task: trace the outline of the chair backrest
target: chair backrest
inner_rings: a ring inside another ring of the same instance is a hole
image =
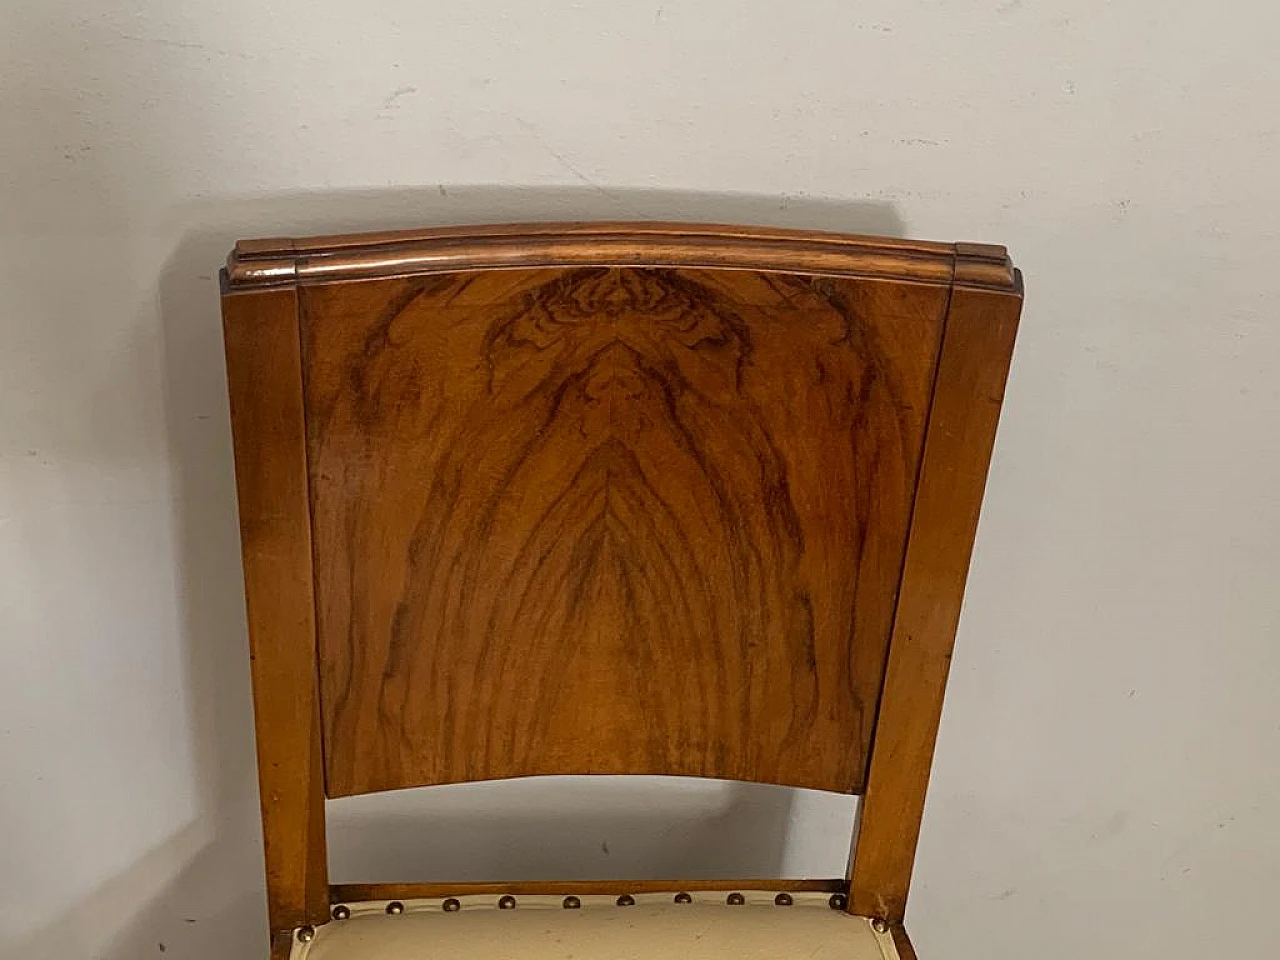
[[[713,226],[627,223],[468,228],[238,244],[224,275],[224,309],[274,928],[313,922],[329,902],[324,870],[323,798],[422,785],[545,774],[678,774],[866,793],[851,906],[892,920],[904,904],[945,677],[1021,299],[1021,284],[1002,248]]]

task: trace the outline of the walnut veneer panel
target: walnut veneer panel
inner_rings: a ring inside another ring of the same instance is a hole
[[[332,796],[425,784],[556,773],[698,775],[858,792],[863,785],[948,293],[947,285],[730,269],[627,267],[486,269],[300,287],[326,786]]]

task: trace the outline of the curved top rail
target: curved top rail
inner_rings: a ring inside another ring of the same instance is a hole
[[[821,232],[725,225],[658,222],[570,222],[457,227],[310,237],[239,241],[227,261],[227,285],[233,289],[308,282],[326,282],[480,269],[571,266],[641,266],[745,269],[842,276],[858,276],[1003,289],[1016,289],[1017,277],[1004,246],[967,243],[949,244]]]

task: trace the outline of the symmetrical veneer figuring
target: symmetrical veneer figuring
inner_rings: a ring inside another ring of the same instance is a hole
[[[272,926],[281,935],[328,919],[331,896],[324,867],[323,798],[413,786],[545,774],[672,774],[768,782],[866,795],[857,853],[844,893],[851,911],[893,927],[902,917],[949,657],[1021,300],[1020,281],[1001,248],[728,227],[663,224],[548,224],[240,243],[224,276],[224,307],[258,724]]]

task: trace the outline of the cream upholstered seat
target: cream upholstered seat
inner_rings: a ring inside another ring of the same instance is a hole
[[[223,276],[223,306],[255,701],[272,960],[615,960],[807,957],[819,960],[916,960],[902,924],[950,656],[1021,302],[1021,283],[1003,248],[713,225],[580,223],[495,226],[239,243]],[[841,877],[545,883],[329,883],[325,833],[325,799],[416,787],[544,775],[688,775],[862,795],[854,857]]]
[[[586,896],[570,899],[581,906],[566,909],[560,896],[527,896],[507,899],[508,908],[501,908],[495,896],[467,896],[446,900],[381,901],[342,905],[337,914],[348,918],[321,926],[308,941],[295,941],[291,960],[623,960],[775,960],[794,957],[809,960],[900,960],[890,933],[876,931],[869,920],[830,908],[827,894],[783,894],[784,905],[777,904],[773,893],[745,892],[741,904],[728,904],[723,893],[693,893],[686,902],[676,902],[671,894],[638,894],[625,907],[613,896]]]

